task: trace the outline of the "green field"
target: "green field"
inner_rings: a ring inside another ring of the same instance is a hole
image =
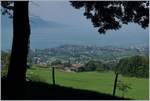
[[[54,70],[56,71],[55,74],[56,84],[63,86],[75,88],[81,89],[85,89],[99,92],[103,93],[112,94],[114,78],[115,78],[115,74],[112,72],[83,72],[79,73],[71,72],[67,72],[59,70]],[[119,75],[118,81],[119,80],[121,80],[126,82],[131,85],[131,88],[133,89],[129,89],[129,90],[125,95],[126,98],[137,99],[149,99],[149,80],[147,79],[143,79],[131,77],[126,77]],[[34,68],[28,69],[27,73],[27,77],[35,79],[35,78],[44,82],[46,82],[50,84],[52,83],[51,70],[50,68],[38,68],[32,67]],[[116,96],[122,96],[122,92],[118,90],[117,89]]]

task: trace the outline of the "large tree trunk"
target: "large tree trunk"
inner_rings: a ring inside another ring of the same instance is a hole
[[[27,64],[26,66],[27,60],[28,51],[29,45],[30,27],[29,23],[28,6],[28,1],[14,1],[13,21],[13,41],[11,53],[10,66],[9,64],[8,74],[7,76],[9,88],[8,87],[9,95],[12,96],[17,97],[21,97],[21,95],[25,92],[23,88],[24,88],[25,80],[26,70]]]

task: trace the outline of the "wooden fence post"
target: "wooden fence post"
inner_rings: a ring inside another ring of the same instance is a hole
[[[117,71],[115,74],[115,78],[113,91],[113,96],[115,96],[117,83],[118,75]]]
[[[55,87],[55,68],[56,67],[52,66],[52,78],[53,84]]]

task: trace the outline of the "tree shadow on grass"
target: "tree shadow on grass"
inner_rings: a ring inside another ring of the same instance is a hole
[[[11,96],[6,92],[9,92],[9,89],[7,89],[7,83],[6,79],[1,78],[1,86],[2,90],[1,93],[2,100],[11,99],[18,99],[35,100],[117,100],[126,99],[124,98],[118,97],[114,97],[111,95],[96,92],[87,90],[76,89],[68,87],[61,86],[57,85],[54,86],[46,83],[40,82],[30,81],[26,82],[26,88],[25,92],[22,97],[20,96],[12,96],[13,94]],[[15,90],[14,93],[15,95]]]

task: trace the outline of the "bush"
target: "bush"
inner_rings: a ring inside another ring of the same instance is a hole
[[[4,67],[2,68],[1,69],[1,75],[2,77],[6,77],[8,72],[8,67]]]
[[[108,70],[108,67],[101,61],[89,61],[89,62],[85,64],[85,71],[104,71]]]
[[[124,95],[127,91],[128,92],[129,89],[132,89],[130,84],[128,84],[120,80],[120,81],[117,82],[117,87],[121,92],[122,90],[122,97],[124,97]]]

